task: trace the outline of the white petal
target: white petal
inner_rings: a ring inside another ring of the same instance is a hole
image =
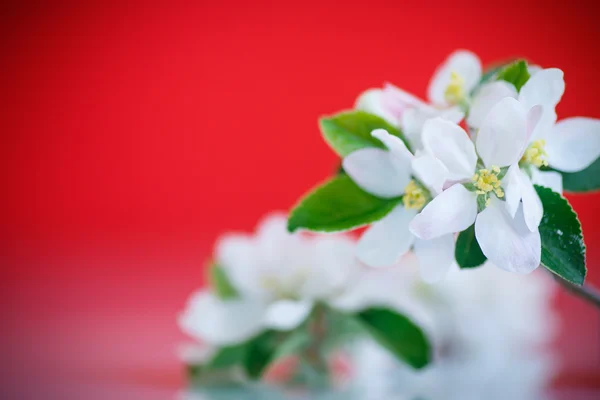
[[[446,120],[439,118],[434,118],[426,122],[423,129],[423,142],[424,148],[441,162],[448,169],[448,179],[456,181],[464,179],[470,179],[474,173],[477,161],[477,157],[474,146],[467,133],[459,126]]]
[[[492,108],[501,100],[506,97],[517,98],[517,91],[513,85],[505,81],[496,81],[482,86],[475,95],[470,109],[467,121],[468,126],[475,128],[480,128],[485,118]]]
[[[528,143],[529,138],[528,131],[528,110],[515,99],[507,97],[499,101],[490,111],[486,117],[477,135],[476,144],[477,150],[479,154],[486,166],[490,167],[494,165],[501,167],[508,166],[518,162],[522,154]]]
[[[429,240],[443,235],[462,231],[470,226],[476,218],[477,212],[477,206],[476,195],[459,184],[455,184],[435,198],[412,220],[409,226],[412,233],[422,239]]]
[[[565,90],[564,74],[560,69],[554,68],[550,68],[534,73],[527,82],[521,89],[519,95],[519,100],[528,109],[536,105],[542,105],[544,109],[553,110],[559,102]]]
[[[529,178],[525,173],[521,171],[522,193],[523,214],[526,224],[530,231],[537,231],[543,215],[543,206],[540,199]]]
[[[505,201],[506,207],[511,217],[514,217],[519,207],[520,202],[522,197],[521,178],[521,172],[517,164],[513,164],[508,170],[502,182],[505,194]]]
[[[429,153],[423,153],[413,159],[412,164],[413,173],[422,183],[436,195],[442,192],[443,187],[449,175],[449,171],[442,162]]]
[[[410,152],[403,141],[398,137],[390,134],[384,129],[376,129],[371,132],[371,135],[381,141],[395,157],[399,158],[401,162],[405,162],[407,160],[411,160],[413,157],[412,153]]]
[[[357,251],[357,257],[364,263],[373,267],[379,267],[390,266],[397,262],[399,258],[409,250],[414,241],[414,236],[407,227],[416,214],[415,210],[407,210],[402,205],[398,205],[387,215],[382,219],[378,221],[365,231],[358,244]]]
[[[417,239],[414,244],[414,250],[419,262],[421,275],[424,281],[430,283],[434,283],[442,280],[454,261],[455,253],[455,243],[453,234],[447,234],[434,239],[428,240]]]
[[[354,108],[360,110],[376,115],[384,119],[389,123],[395,126],[398,126],[400,114],[395,113],[388,107],[386,107],[384,99],[384,94],[382,89],[369,89],[362,93],[356,100]]]
[[[252,238],[246,235],[238,234],[228,234],[221,237],[218,241],[215,247],[215,257],[217,262],[224,270],[232,284],[244,295],[257,296],[266,296],[266,292],[259,283],[260,281],[260,269],[261,261],[259,252]]]
[[[312,309],[313,303],[309,301],[280,300],[271,304],[267,309],[265,316],[264,323],[266,327],[284,331],[292,330],[301,324],[308,316]]]
[[[353,152],[344,158],[342,164],[345,171],[353,180],[356,184],[366,191],[376,196],[387,198],[395,197],[404,193],[404,189],[410,180],[410,161],[406,159],[403,173],[399,165],[402,161],[393,156],[391,152],[382,149],[370,148],[365,148]]]
[[[464,89],[467,94],[476,86],[480,79],[482,69],[480,60],[474,53],[464,50],[458,50],[449,56],[443,64],[438,67],[433,76],[430,82],[428,90],[428,97],[433,104],[442,106],[447,105],[445,98],[445,92],[448,86],[452,72],[455,72],[465,80]]]
[[[218,346],[229,345],[245,341],[259,332],[263,329],[263,318],[266,306],[263,302],[246,299],[220,300],[211,292],[204,290],[193,295],[184,313],[180,316],[179,321],[180,326],[183,331],[203,342]]]
[[[547,187],[558,193],[563,193],[562,179],[562,175],[560,173],[552,171],[541,171],[536,168],[532,168],[532,182],[535,184]]]
[[[579,117],[563,119],[557,123],[546,138],[546,151],[548,155],[548,161],[551,166],[559,170],[567,172],[576,172],[585,169],[597,159],[600,155],[600,120],[591,118]]]
[[[421,107],[426,105],[426,103],[416,96],[390,83],[385,83],[383,91],[384,103],[394,110],[395,114],[400,115],[408,108]]]
[[[538,230],[530,231],[525,223],[522,205],[518,210],[514,219],[509,215],[507,210],[499,200],[492,199],[492,203],[482,212],[478,215],[475,224],[475,235],[484,255],[494,264],[500,268],[508,271],[520,273],[529,273],[539,266],[541,258],[541,242]]]

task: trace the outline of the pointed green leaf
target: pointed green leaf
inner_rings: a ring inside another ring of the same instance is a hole
[[[380,117],[363,111],[351,111],[340,113],[330,117],[324,117],[320,119],[319,123],[323,137],[328,144],[340,157],[344,157],[356,150],[368,147],[372,147],[386,149],[381,141],[371,136],[371,132],[376,129],[384,129],[389,133],[402,139],[409,149],[410,148],[408,143],[399,129],[393,126]]]
[[[383,199],[372,195],[364,191],[354,183],[348,175],[339,175],[330,179],[310,192],[294,207],[289,216],[288,225],[288,231],[293,232],[300,228],[320,232],[330,232],[348,230],[374,222],[382,218],[401,202],[401,198]]]
[[[215,263],[210,269],[210,280],[213,288],[218,297],[222,299],[229,299],[234,298],[238,296],[237,290],[235,288],[231,283],[224,269]]]
[[[565,191],[573,193],[584,192],[588,192],[600,190],[600,157],[588,167],[581,171],[569,173],[558,171],[563,176],[563,187]]]
[[[586,251],[580,223],[575,212],[565,198],[548,188],[535,185],[536,190],[543,204],[544,214],[539,227],[542,245],[541,261],[544,266],[557,275],[568,281],[578,285],[583,285],[586,276],[585,251]]]
[[[474,268],[483,264],[487,259],[485,255],[483,254],[475,236],[474,224],[459,234],[456,242],[455,255],[456,260],[460,268]]]
[[[270,330],[264,332],[247,342],[247,346],[243,362],[243,366],[248,376],[252,379],[259,379],[265,371],[269,364],[274,361],[278,344],[278,332]]]
[[[530,75],[527,68],[527,62],[523,60],[518,60],[513,63],[508,65],[501,69],[498,73],[497,79],[506,81],[514,85],[518,92],[521,88],[529,79]]]
[[[418,369],[425,367],[431,360],[432,355],[431,346],[423,331],[407,317],[389,309],[383,308],[371,308],[357,314],[358,319],[377,342],[388,350],[399,359]]]

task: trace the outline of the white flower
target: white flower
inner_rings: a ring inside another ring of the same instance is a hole
[[[529,141],[529,146],[525,153],[521,164],[530,171],[534,183],[546,186],[558,192],[562,192],[562,177],[558,172],[538,170],[544,165],[565,172],[576,172],[585,169],[600,156],[600,120],[581,117],[568,118],[558,122],[555,109],[565,90],[564,73],[558,68],[533,70],[531,77],[518,93],[513,85],[504,81],[497,81],[482,86],[475,96],[467,122],[472,128],[479,128],[492,107],[505,97],[517,98],[527,109],[539,104],[544,108],[540,120]]]
[[[460,270],[456,265],[450,270],[446,279],[433,286],[425,286],[416,277],[416,269],[411,261],[399,268],[365,271],[366,276],[358,281],[362,285],[355,295],[363,298],[356,303],[372,303],[391,307],[407,315],[424,329],[432,343],[436,361],[426,369],[417,371],[398,361],[384,349],[372,342],[358,343],[354,350],[354,382],[365,392],[360,394],[360,399],[375,400],[392,398],[407,399],[424,398],[432,400],[495,399],[517,399],[528,400],[540,398],[554,371],[553,358],[545,350],[556,334],[556,317],[552,311],[551,302],[554,286],[552,278],[542,272],[520,277],[487,264],[476,269]]]
[[[382,141],[388,149],[367,148],[354,151],[342,160],[344,169],[357,185],[367,192],[382,198],[394,198],[403,195],[403,201],[381,220],[373,224],[363,235],[358,245],[357,252],[358,258],[368,265],[376,267],[392,265],[412,247],[420,261],[423,278],[427,281],[435,281],[441,278],[454,259],[454,240],[451,234],[439,237],[432,240],[419,240],[408,229],[409,223],[417,213],[436,192],[421,185],[411,178],[411,164],[413,157],[401,140],[382,129],[372,131],[372,135]]]
[[[242,342],[267,328],[282,330],[291,330],[303,322],[309,314],[316,301],[328,301],[342,294],[362,265],[354,258],[355,243],[345,236],[317,236],[313,237],[289,234],[286,228],[287,220],[285,215],[271,215],[260,224],[255,235],[229,234],[220,240],[216,249],[216,262],[224,271],[239,295],[232,299],[222,300],[209,290],[202,290],[192,297],[186,311],[180,319],[180,325],[185,332],[205,342],[216,345],[225,345]]]
[[[383,89],[369,89],[359,96],[355,104],[355,108],[375,114],[385,119],[393,125],[401,127],[414,149],[419,149],[421,145],[420,135],[425,121],[435,117],[440,117],[459,124],[465,115],[460,106],[468,99],[471,92],[477,85],[481,77],[481,63],[475,54],[465,50],[459,50],[450,55],[443,64],[438,67],[430,82],[428,93],[430,104],[407,92],[390,84],[386,84]]]
[[[521,273],[529,273],[539,265],[541,256],[541,244],[538,228],[543,212],[541,203],[529,179],[517,166],[540,116],[541,107],[536,106],[528,110],[514,98],[504,98],[489,112],[480,129],[476,141],[477,154],[475,147],[465,131],[457,125],[441,119],[435,119],[427,122],[423,132],[423,139],[426,155],[440,161],[447,169],[444,191],[430,202],[410,223],[410,230],[418,237],[424,239],[435,239],[451,233],[463,231],[475,222],[475,232],[478,243],[486,257],[500,268]],[[429,181],[428,176],[437,176],[439,171],[426,165],[416,168],[425,181]],[[475,190],[469,191],[463,183],[470,183]],[[482,168],[477,165],[478,154],[484,164]],[[508,167],[505,178],[502,171]]]

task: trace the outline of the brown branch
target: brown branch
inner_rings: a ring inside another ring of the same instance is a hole
[[[600,308],[600,290],[588,284],[580,286],[576,285],[565,280],[553,274],[552,274],[557,282],[560,284],[568,291],[572,294],[579,297],[584,300],[599,308]]]

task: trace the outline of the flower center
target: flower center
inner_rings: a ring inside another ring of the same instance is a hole
[[[465,81],[463,77],[457,73],[453,71],[450,77],[450,82],[447,87],[444,94],[445,98],[448,103],[455,104],[459,103],[463,101],[465,97],[464,86]]]
[[[473,175],[472,180],[477,194],[485,196],[485,206],[489,205],[490,199],[489,195],[492,191],[498,198],[504,198],[504,192],[501,186],[501,179],[499,176],[501,173],[501,169],[497,166],[492,166],[491,169],[480,169]]]
[[[402,200],[405,208],[408,209],[414,209],[420,211],[426,204],[430,198],[428,191],[424,188],[415,182],[415,180],[411,180],[405,188],[405,192]]]
[[[543,166],[548,166],[547,155],[545,148],[546,142],[542,139],[536,140],[529,145],[524,154],[521,160],[521,162],[526,164],[535,166],[535,167],[539,168]]]

